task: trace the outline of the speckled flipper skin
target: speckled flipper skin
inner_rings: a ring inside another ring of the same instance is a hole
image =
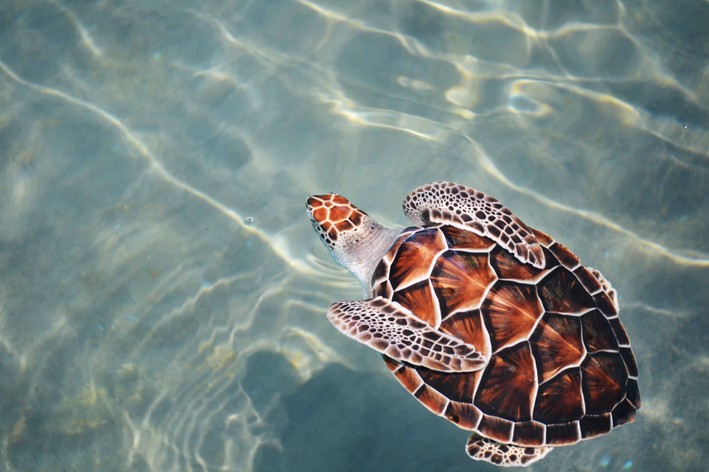
[[[524,263],[529,263],[538,268],[545,267],[545,259],[543,251],[532,231],[508,209],[495,199],[472,188],[449,182],[436,182],[418,187],[409,193],[403,203],[404,212],[414,225],[423,226],[434,223],[446,223],[471,231],[481,236],[489,237],[512,253],[519,260]]]
[[[527,466],[545,457],[553,448],[551,447],[526,447],[499,443],[474,433],[470,437],[466,446],[466,452],[471,458],[488,462],[503,467],[518,467]]]
[[[473,346],[437,330],[420,320],[396,303],[381,297],[368,300],[346,301],[335,302],[328,310],[328,320],[342,333],[396,360],[442,372],[468,372],[482,369],[488,360]]]

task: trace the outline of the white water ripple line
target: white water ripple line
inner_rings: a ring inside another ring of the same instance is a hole
[[[565,205],[525,187],[518,185],[507,178],[487,156],[482,150],[478,148],[479,154],[482,158],[482,166],[499,180],[509,187],[538,201],[551,208],[577,215],[593,223],[624,235],[652,252],[656,253],[668,258],[677,264],[682,265],[700,267],[709,267],[709,259],[689,256],[675,253],[666,247],[656,242],[645,239],[632,231],[618,224],[595,212]],[[477,148],[477,143],[473,143]]]
[[[566,205],[525,187],[519,185],[512,181],[498,168],[474,139],[455,127],[435,122],[451,133],[459,136],[471,143],[480,159],[481,166],[494,177],[507,186],[515,191],[528,196],[548,207],[556,210],[571,213],[592,223],[623,235],[643,247],[647,252],[660,255],[669,259],[675,264],[696,267],[709,267],[709,258],[678,253],[657,242],[649,240],[595,212]],[[369,117],[377,117],[378,121],[357,120],[362,125],[394,129],[428,139],[434,139],[433,135],[429,135],[406,128],[399,123],[395,123],[396,119],[386,120],[381,120],[381,116],[392,114],[392,112],[373,108],[361,107],[358,111],[344,108],[338,112],[346,116],[364,116],[367,112]],[[414,117],[418,122],[428,122],[432,121],[421,117]]]
[[[166,182],[208,204],[239,225],[244,230],[256,236],[272,248],[275,254],[298,272],[306,274],[316,274],[316,271],[305,262],[290,255],[285,244],[279,244],[279,239],[271,237],[266,233],[251,225],[247,224],[242,216],[232,209],[206,193],[171,175],[165,169],[161,162],[139,138],[114,115],[91,103],[77,98],[59,90],[34,83],[26,80],[19,76],[13,71],[0,59],[0,70],[11,79],[21,85],[46,95],[58,98],[78,107],[83,108],[97,115],[117,129],[126,141],[136,149],[144,159],[148,161],[151,169]]]
[[[93,55],[97,57],[102,56],[102,51],[97,47],[87,29],[81,22],[75,13],[57,0],[51,0],[50,3],[56,5],[66,16],[76,29],[80,36],[83,44]]]
[[[264,232],[245,223],[244,219],[236,212],[212,197],[169,174],[154,154],[115,116],[91,103],[82,100],[55,89],[29,82],[16,74],[0,59],[0,70],[16,82],[44,94],[56,97],[78,106],[89,110],[98,115],[118,129],[127,141],[136,148],[143,157],[148,160],[153,170],[165,181],[207,203],[241,226],[245,230],[255,235],[271,247],[276,255],[286,262],[289,266],[302,273],[313,273],[314,269],[302,261],[291,256],[286,250],[284,245],[278,244]],[[564,205],[526,188],[520,186],[511,181],[500,171],[477,145],[477,143],[459,130],[450,130],[465,137],[477,148],[484,160],[482,164],[490,173],[510,187],[522,193],[526,194],[552,208],[573,213],[595,223],[625,235],[644,246],[657,252],[677,263],[690,266],[709,267],[709,259],[688,256],[677,254],[660,244],[646,239],[596,213]]]

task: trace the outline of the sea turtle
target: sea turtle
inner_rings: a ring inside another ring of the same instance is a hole
[[[402,385],[428,409],[472,433],[465,449],[472,458],[504,466],[525,466],[545,457],[553,447],[567,445],[608,433],[614,427],[633,421],[640,402],[637,365],[625,330],[619,318],[616,292],[599,271],[582,266],[576,255],[544,233],[527,226],[497,200],[471,188],[448,182],[436,182],[414,189],[403,201],[404,212],[413,225],[401,231],[388,229],[338,194],[310,196],[306,205],[315,230],[338,263],[351,271],[361,282],[367,299],[335,302],[328,310],[328,319],[341,332],[383,354],[386,365]]]

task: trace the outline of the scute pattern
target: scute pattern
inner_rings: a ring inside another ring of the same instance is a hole
[[[617,351],[619,347],[617,338],[616,338],[606,317],[598,310],[594,310],[582,316],[581,320],[584,333],[583,341],[588,352],[611,351]]]
[[[388,359],[387,365],[399,381],[429,409],[461,427],[482,435],[469,441],[468,450],[474,454],[497,454],[492,462],[504,462],[513,453],[517,464],[524,463],[518,455],[527,453],[535,460],[547,453],[551,446],[568,444],[607,433],[614,427],[632,420],[640,403],[637,366],[628,337],[617,315],[615,292],[599,272],[582,266],[574,254],[542,232],[530,229],[544,252],[545,265],[541,267],[521,263],[517,257],[491,239],[453,225],[431,224],[417,231],[411,229],[394,244],[375,272],[379,279],[373,294],[394,300],[432,328],[474,346],[488,362],[483,369],[467,372],[447,372]],[[400,256],[414,250],[436,255],[423,259],[421,274],[409,279],[414,259]],[[495,441],[508,443],[505,453]]]
[[[426,323],[383,298],[378,297],[368,301],[342,301],[332,304],[328,311],[328,320],[341,332],[382,353],[396,359],[444,372],[456,372],[478,370],[486,361],[473,346],[432,328]]]
[[[404,212],[411,221],[422,226],[429,224],[449,224],[487,238],[505,247],[523,263],[529,263],[541,269],[545,266],[544,254],[532,231],[506,207],[492,197],[469,187],[448,182],[435,182],[415,189],[408,194],[403,203]]]
[[[408,286],[419,281],[425,280],[429,277],[432,263],[440,252],[446,248],[445,241],[441,232],[436,229],[426,229],[415,233],[404,241],[396,255],[390,273],[390,281],[395,290],[399,288]]]
[[[489,358],[492,350],[488,331],[482,318],[482,314],[480,310],[459,312],[446,318],[440,325],[440,330],[466,342],[475,346],[485,358]]]
[[[536,395],[537,385],[534,363],[529,342],[522,342],[515,346],[505,349],[492,357],[483,375],[474,401],[483,411],[488,412],[492,415],[514,421],[526,421],[531,419],[532,405]]]
[[[579,365],[585,356],[585,350],[582,339],[581,324],[578,318],[551,313],[546,313],[543,318],[544,322],[540,324],[531,337],[540,382],[546,382],[566,367]]]
[[[527,264],[520,264],[514,256],[505,249],[499,247],[491,252],[491,263],[498,276],[502,279],[508,279],[518,281],[530,281],[535,280],[538,275],[542,273],[542,270]]]
[[[452,226],[442,226],[441,230],[444,234],[449,247],[454,247],[458,250],[468,250],[480,252],[483,251],[488,251],[496,247],[493,241],[478,235],[470,231],[465,230]],[[506,253],[511,255],[509,252]]]
[[[436,261],[431,274],[431,281],[443,311],[449,315],[462,310],[469,310],[479,308],[484,297],[491,284],[496,278],[495,273],[489,265],[487,254],[471,254],[453,251],[447,251]]]
[[[543,308],[533,285],[511,284],[498,283],[489,292],[482,309],[486,325],[489,327],[493,352],[526,339],[543,313]]]
[[[406,307],[413,312],[422,320],[431,326],[438,326],[440,321],[440,311],[437,305],[437,301],[433,294],[431,284],[427,279],[400,290],[393,294],[392,300]]]
[[[576,277],[569,271],[563,268],[558,268],[550,274],[546,276],[539,284],[539,291],[543,304],[548,311],[560,313],[579,314],[595,307],[595,303],[586,290]]]
[[[584,372],[583,383],[584,396],[586,407],[586,411],[590,414],[599,414],[610,411],[624,398],[628,379],[627,370],[621,356],[616,353],[603,353],[591,354],[586,358],[582,367]]]
[[[341,233],[347,231],[351,230],[361,225],[363,220],[369,217],[367,214],[352,204],[345,198],[340,195],[334,194],[328,194],[326,195],[315,195],[308,198],[306,204],[312,215],[313,221],[313,226],[323,242],[330,248],[334,247]]]
[[[477,388],[476,376],[465,373],[455,373],[451,374],[438,372],[434,370],[427,369],[425,370],[421,369],[419,373],[424,382],[439,391],[444,392],[450,392],[448,398],[452,401],[468,403],[472,402]]]
[[[581,387],[581,372],[579,368],[571,368],[566,370],[549,381],[540,386],[536,399],[534,411],[534,419],[540,422],[548,424],[563,421],[579,420],[583,415],[584,409],[582,392]]]

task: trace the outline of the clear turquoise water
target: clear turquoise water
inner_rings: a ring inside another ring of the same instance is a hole
[[[601,269],[619,292],[623,318],[638,358],[643,405],[636,422],[599,439],[554,451],[533,470],[705,470],[708,459],[709,307],[709,6],[706,1],[360,1],[22,1],[0,4],[0,469],[10,471],[453,471],[494,470],[465,457],[466,433],[426,411],[393,380],[376,354],[338,334],[323,316],[333,300],[361,297],[356,280],[334,265],[312,231],[303,207],[307,194],[337,190],[386,223],[405,225],[399,202],[412,187],[438,178],[458,181],[496,196],[527,222],[572,248],[589,265]]]

